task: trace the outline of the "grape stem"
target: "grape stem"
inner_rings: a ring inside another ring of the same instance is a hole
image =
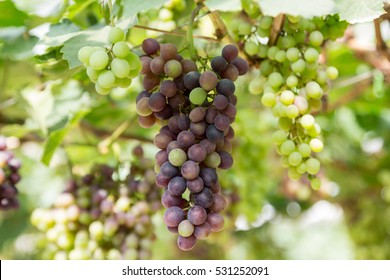
[[[285,18],[285,14],[281,14],[277,16],[276,16],[273,21],[272,26],[269,42],[269,46],[274,46],[277,41],[278,37],[279,37],[284,24]]]
[[[187,39],[189,46],[189,50],[191,59],[194,61],[196,61],[197,57],[197,55],[194,44],[193,35],[194,22],[196,17],[199,13],[202,8],[203,8],[203,4],[201,3],[200,2],[192,12],[191,16],[190,21],[187,32]]]

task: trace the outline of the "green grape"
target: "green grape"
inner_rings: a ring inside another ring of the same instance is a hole
[[[290,36],[289,35],[281,37],[280,42],[281,47],[285,49],[289,49],[295,46],[296,45],[296,41],[293,36]]]
[[[262,97],[261,101],[264,106],[269,107],[273,107],[276,103],[276,97],[274,93],[270,92],[266,92]]]
[[[260,45],[259,48],[258,52],[258,56],[261,58],[266,58],[268,53],[268,47],[269,49],[268,45]]]
[[[312,115],[308,114],[307,114],[303,116],[302,117],[300,121],[301,125],[306,129],[310,129],[314,127],[315,121],[314,117]]]
[[[301,17],[299,16],[287,15],[287,18],[289,22],[293,23],[297,23],[301,21]]]
[[[263,77],[256,77],[256,78],[251,80],[248,88],[250,93],[257,95],[263,92],[263,91],[265,80]]]
[[[287,139],[287,133],[285,131],[281,130],[278,130],[274,132],[272,136],[272,141],[276,143],[278,145],[280,145],[284,143]],[[310,150],[310,147],[309,148]]]
[[[321,128],[320,127],[316,122],[313,127],[309,129],[307,129],[307,131],[308,135],[314,138],[319,136],[321,132]]]
[[[117,42],[125,40],[124,39],[125,35],[122,29],[118,27],[112,27],[109,32],[108,37],[108,41],[113,44],[117,43]]]
[[[292,125],[292,119],[287,117],[281,117],[279,120],[278,124],[280,128],[281,128],[286,131],[289,131]],[[285,114],[286,113],[282,114],[285,115]],[[286,111],[286,108],[285,109]]]
[[[252,41],[248,41],[245,43],[244,50],[248,55],[253,56],[258,54],[259,50],[259,45],[256,43]]]
[[[277,46],[273,46],[269,48],[267,54],[268,59],[273,60],[275,60],[276,53],[280,50],[279,49]]]
[[[319,56],[319,54],[317,50],[313,48],[309,48],[305,51],[304,56],[305,60],[309,63],[313,63],[317,61]]]
[[[290,88],[294,88],[298,85],[298,81],[299,82],[297,77],[295,75],[291,75],[287,77],[286,82],[287,86]]]
[[[248,35],[250,34],[252,29],[252,26],[249,22],[245,21],[241,21],[238,26],[238,34],[241,35]]]
[[[87,67],[86,70],[86,72],[91,81],[96,83],[97,80],[99,75],[101,72],[102,71],[95,70],[91,67]]]
[[[185,152],[181,149],[174,149],[169,153],[168,157],[169,161],[172,165],[179,167],[182,166],[185,161],[187,160],[187,156]]]
[[[106,70],[99,74],[98,80],[97,82],[102,88],[106,88],[107,89],[112,88],[115,84],[115,76],[112,70]]]
[[[312,151],[317,153],[322,151],[323,149],[323,144],[321,140],[315,138],[310,141],[310,147]]]
[[[125,58],[129,55],[130,51],[130,49],[126,42],[121,41],[116,43],[115,43],[112,50],[113,50],[113,54],[118,58]]]
[[[315,175],[320,171],[320,167],[321,165],[319,160],[314,158],[310,158],[306,161],[306,165],[307,173],[311,175]]]
[[[295,143],[291,140],[287,140],[283,142],[280,148],[282,155],[289,156],[295,149]]]
[[[178,228],[178,232],[181,236],[186,237],[188,237],[192,235],[194,231],[194,226],[188,220],[184,220],[179,224]]]
[[[217,152],[212,152],[214,153],[209,154],[204,161],[204,162],[208,167],[212,168],[216,168],[220,165],[221,161],[221,158]]]
[[[296,152],[293,152],[289,155],[288,160],[290,165],[293,166],[297,166],[301,164],[302,160],[302,155],[298,152],[294,151]]]
[[[267,59],[263,61],[260,66],[260,72],[263,74],[261,75],[267,76],[271,74],[273,70],[273,65],[272,65],[270,60]]]
[[[279,50],[275,55],[275,60],[281,63],[285,61],[286,59],[286,52],[282,50]]]
[[[281,156],[280,162],[282,167],[286,168],[290,167],[289,161],[288,158],[289,157]]]
[[[321,187],[321,180],[318,178],[312,178],[310,181],[311,187],[315,190],[319,190]]]
[[[257,31],[257,35],[258,33],[259,37],[266,38],[269,36],[270,32],[270,30],[268,29],[264,30],[266,29],[258,28]]]
[[[286,112],[286,116],[292,119],[295,119],[299,114],[299,110],[298,110],[297,106],[293,105],[289,105],[288,107],[287,105]]]
[[[337,68],[333,67],[334,66],[329,66],[328,68],[327,66],[326,73],[327,77],[332,80],[337,79],[338,75],[338,71]]]
[[[288,177],[292,180],[299,180],[301,176],[301,175],[297,170],[296,168],[292,167],[291,166],[288,170]]]
[[[289,105],[293,103],[295,98],[295,96],[293,92],[289,90],[284,90],[286,91],[283,91],[280,97],[280,101],[285,105]]]
[[[309,43],[314,46],[316,47],[320,46],[323,42],[324,38],[322,33],[319,31],[314,31],[310,33],[309,38]]]
[[[116,77],[121,78],[125,78],[129,75],[130,71],[130,67],[128,61],[124,59],[118,58],[114,58],[111,63],[111,70],[115,75]]]
[[[300,55],[300,53],[298,49],[294,47],[295,48],[292,48],[288,49],[286,53],[286,57],[290,62],[294,62],[298,60]]]
[[[322,89],[318,83],[313,81],[311,81],[306,84],[305,89],[308,97],[315,99],[319,99],[321,98],[323,94],[323,90]]]
[[[292,63],[291,66],[292,71],[296,73],[301,73],[305,70],[306,66],[306,64],[304,60],[302,59],[298,59],[298,60]]]
[[[326,71],[318,71],[317,74],[316,81],[321,85],[323,85],[327,83],[328,79],[328,77]]]
[[[103,70],[107,65],[109,61],[109,57],[107,53],[106,52],[101,50],[96,50],[98,51],[95,51],[90,55],[89,64],[94,70]]]
[[[129,52],[129,53],[126,57],[126,59],[128,62],[130,66],[130,70],[138,70],[138,72],[140,71],[142,67],[142,63],[140,61],[139,57],[135,54],[133,52]]]
[[[127,88],[131,85],[132,81],[132,79],[126,78],[117,78],[116,81],[116,85],[119,87],[123,88]]]
[[[283,77],[280,73],[276,72],[274,72],[270,74],[268,78],[268,81],[271,86],[276,89],[280,87],[283,83],[284,81]]]
[[[301,96],[296,96],[294,101],[294,105],[298,108],[300,114],[303,115],[308,112],[309,107],[308,103],[306,99],[307,98],[305,98]]]
[[[88,67],[91,54],[95,51],[93,47],[87,46],[83,46],[78,52],[78,58],[86,67],[87,65]]]
[[[308,144],[304,143],[300,143],[302,144],[299,144],[298,149],[299,153],[301,154],[303,158],[309,157],[311,153],[311,148]]]
[[[306,164],[303,162],[297,166],[296,169],[297,172],[302,175],[303,174],[306,172]]]
[[[269,16],[262,16],[260,19],[259,24],[260,28],[264,29],[264,30],[272,28],[271,27],[273,22],[273,18]]]
[[[200,87],[198,87],[194,89],[190,92],[189,98],[191,103],[195,105],[200,105],[204,103],[206,99],[207,95],[206,91],[202,88]]]
[[[107,95],[110,91],[111,89],[104,88],[102,87],[97,83],[96,82],[95,87],[96,92],[102,95]]]

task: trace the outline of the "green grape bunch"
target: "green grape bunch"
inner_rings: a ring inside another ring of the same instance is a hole
[[[327,66],[320,60],[321,48],[327,40],[336,38],[342,35],[347,25],[345,21],[340,21],[338,15],[309,19],[287,15],[275,44],[271,42],[271,34],[274,18],[262,15],[257,18],[256,30],[247,30],[239,36],[244,41],[243,48],[247,55],[260,63],[259,74],[249,84],[249,90],[252,94],[261,95],[261,101],[264,106],[271,108],[273,114],[278,120],[279,129],[273,135],[273,140],[277,146],[277,152],[281,157],[281,163],[283,167],[288,168],[288,177],[296,181],[307,174],[313,188],[317,190],[320,186],[320,181],[316,176],[320,171],[321,163],[314,155],[322,151],[324,146],[321,137],[321,128],[314,116],[324,105],[330,82],[338,77],[338,70],[332,66]],[[241,26],[247,26],[243,22]]]
[[[73,260],[88,259],[150,259],[154,237],[152,220],[152,214],[160,208],[160,196],[154,183],[156,174],[153,170],[153,162],[143,156],[143,149],[139,146],[134,149],[133,153],[137,158],[132,164],[125,181],[114,180],[115,169],[106,165],[95,166],[90,174],[68,183],[64,192],[57,197],[53,206],[49,208],[36,208],[32,214],[31,221],[34,226],[44,233],[44,248],[43,257],[47,259],[69,259]]]
[[[140,60],[137,55],[130,51],[129,45],[125,42],[125,33],[120,27],[112,27],[108,35],[108,41],[112,46],[109,48],[105,48],[98,46],[85,46],[80,49],[78,53],[78,58],[86,68],[86,72],[90,80],[95,84],[95,88],[98,93],[104,95],[108,94],[113,88],[117,87],[126,88],[130,86],[133,78],[137,77],[142,67]]]

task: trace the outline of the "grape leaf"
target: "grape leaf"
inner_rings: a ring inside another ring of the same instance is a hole
[[[262,11],[265,15],[273,16],[277,16],[279,14],[284,13],[297,16],[301,16],[307,18],[313,18],[311,17],[326,15],[334,13],[335,9],[335,4],[333,0],[257,0],[260,6]]]
[[[217,0],[208,0],[206,1],[206,5],[210,10],[229,11],[238,11],[242,10],[241,0],[227,0],[223,1]]]
[[[4,1],[0,2],[0,12],[1,10],[0,25],[1,27],[14,26],[23,26],[24,22],[27,18],[27,14],[23,12],[18,10],[11,1]]]
[[[123,11],[123,18],[135,16],[140,12],[146,10],[148,10],[154,8],[158,8],[162,6],[168,0],[155,0],[151,1],[139,0],[134,0],[130,1],[122,1]]]
[[[22,35],[12,40],[5,41],[3,45],[0,48],[1,52],[0,53],[0,57],[5,58],[7,58],[15,60],[24,60],[30,58],[34,56],[33,49],[36,44],[37,44],[38,40],[38,38],[34,36],[26,36]]]
[[[351,23],[359,23],[371,21],[377,18],[386,12],[383,8],[384,2],[383,0],[369,0],[371,1],[363,0],[336,0],[337,11],[340,15],[340,18],[345,20]]]
[[[106,25],[105,27],[96,29],[92,29],[73,33],[73,36],[67,35],[60,35],[63,36],[71,36],[65,40],[64,45],[61,51],[63,54],[63,58],[67,60],[69,64],[69,68],[71,69],[81,65],[81,63],[78,59],[78,52],[80,48],[87,45],[90,46],[101,46],[103,47],[108,45],[107,38],[111,27]],[[126,31],[128,29],[136,24],[137,20],[136,16],[133,16],[117,23],[116,25]],[[60,38],[57,38],[60,43]]]
[[[87,114],[88,114],[89,110],[82,110],[78,112],[66,123],[66,125],[62,128],[54,131],[49,135],[47,140],[44,146],[44,149],[43,154],[41,158],[42,163],[49,165],[52,157],[58,146],[60,145],[67,134],[73,127],[77,125],[82,118]]]
[[[13,0],[13,1],[18,9],[29,14],[38,15],[36,16],[42,17],[57,16],[62,10],[65,6],[65,1],[63,0],[37,0],[33,1],[29,0]]]

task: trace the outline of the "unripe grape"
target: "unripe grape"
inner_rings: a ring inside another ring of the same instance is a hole
[[[298,84],[298,79],[295,75],[291,75],[286,79],[286,83],[289,88],[295,88]]]
[[[302,160],[302,155],[298,152],[292,152],[289,156],[288,158],[289,164],[293,166],[297,166],[301,164]]]
[[[127,43],[121,41],[116,43],[115,43],[113,47],[113,51],[114,55],[118,58],[126,58],[130,51],[130,49]]]
[[[318,178],[312,178],[310,181],[311,187],[315,190],[319,190],[321,187],[321,180]]]
[[[287,50],[286,55],[287,59],[292,62],[294,62],[298,60],[300,55],[300,53],[298,49],[296,48],[291,48]]]
[[[296,73],[301,73],[305,70],[306,64],[304,60],[302,59],[298,59],[298,60],[292,63],[291,66],[292,71],[294,71]]]
[[[248,55],[253,56],[258,54],[259,50],[259,45],[256,43],[252,41],[248,41],[245,43],[244,50]]]
[[[105,70],[107,71],[103,71],[100,75],[99,73],[98,81],[97,81],[100,86],[107,89],[112,88],[115,84],[115,76],[113,72],[114,71],[109,70]]]
[[[293,141],[289,140],[285,140],[287,141],[284,141],[280,148],[281,153],[286,156],[290,155],[295,149],[295,145]]]
[[[311,147],[309,145],[305,143],[301,143],[300,145],[299,143],[298,150],[302,156],[303,157],[305,158],[310,156],[311,152]]]
[[[272,136],[272,141],[276,143],[278,145],[285,143],[283,142],[287,140],[287,133],[285,131],[281,130],[278,130],[274,132]],[[310,147],[309,148],[310,150]]]
[[[276,98],[275,94],[271,92],[268,92],[264,94],[261,100],[262,104],[267,107],[273,107],[276,103]]]
[[[298,110],[297,106],[293,105],[289,105],[288,107],[287,105],[286,112],[286,116],[292,119],[295,119],[299,114],[299,110]]]
[[[109,32],[108,37],[108,41],[113,44],[117,43],[117,42],[125,40],[124,39],[125,35],[122,29],[118,27],[112,27],[110,31]]]
[[[115,75],[116,77],[121,78],[125,78],[129,75],[130,71],[130,67],[128,62],[127,61],[127,60],[119,58],[114,58],[111,63],[111,70]]]
[[[284,81],[283,76],[279,73],[277,72],[272,72],[268,78],[268,80],[271,86],[276,89],[280,87]]]
[[[318,159],[313,158],[309,158],[306,162],[306,166],[307,172],[308,174],[315,175],[320,171],[320,167],[321,165]]]
[[[323,94],[323,90],[322,89],[318,83],[313,81],[311,81],[307,83],[305,87],[306,91],[308,97],[315,99],[319,99],[321,98]]]
[[[194,88],[190,93],[189,98],[192,104],[199,105],[203,104],[206,99],[207,95],[206,91],[202,88],[200,87],[196,87],[198,88]]]
[[[107,66],[109,59],[108,54],[104,51],[99,50],[94,52],[90,55],[89,61],[89,65],[95,70],[103,70]]]
[[[323,149],[323,144],[321,140],[315,138],[310,141],[310,147],[312,151],[317,153],[322,151]]]
[[[314,127],[315,121],[314,117],[312,115],[308,114],[307,114],[303,116],[302,117],[300,121],[301,125],[306,129],[310,129]]]
[[[309,43],[314,46],[320,46],[323,42],[324,38],[321,32],[319,31],[314,31],[310,33],[309,38]]]
[[[305,59],[308,63],[313,63],[317,61],[319,56],[319,54],[317,50],[313,48],[309,48],[305,51],[304,55]]]
[[[328,67],[327,66],[326,73],[327,77],[332,80],[337,79],[338,75],[338,71],[337,68],[336,68],[332,66]]]

